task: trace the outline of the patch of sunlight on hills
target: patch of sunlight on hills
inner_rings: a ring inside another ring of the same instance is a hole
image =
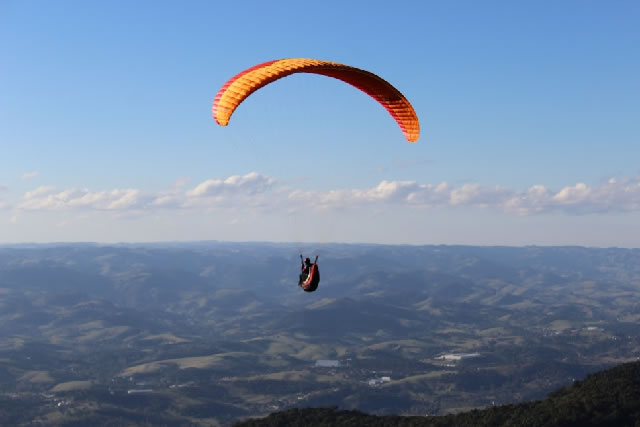
[[[323,307],[331,304],[335,302],[337,300],[334,298],[323,298],[313,303],[306,306],[307,309],[315,309]]]
[[[439,316],[443,313],[442,312],[439,308],[433,306],[433,300],[432,298],[428,298],[426,299],[418,302],[414,304],[414,305],[418,311],[425,311],[429,313],[434,316]]]
[[[444,375],[451,374],[456,374],[458,371],[448,370],[442,371],[435,371],[425,374],[410,376],[399,379],[395,379],[388,383],[382,385],[382,387],[390,387],[396,385],[407,383],[411,383],[422,382],[422,381],[440,377]]]
[[[406,340],[395,340],[387,341],[370,345],[363,348],[363,350],[388,350],[399,351],[405,353],[419,353],[429,346],[425,343],[417,340],[408,339]]]
[[[83,390],[91,388],[92,382],[90,381],[70,381],[68,382],[60,383],[53,387],[50,391],[53,392],[65,392],[77,390]]]
[[[77,338],[78,342],[84,343],[97,340],[103,341],[106,340],[113,339],[132,329],[128,326],[117,326],[117,327],[98,329],[92,331],[82,336]]]
[[[87,330],[96,329],[100,329],[104,328],[104,322],[101,320],[96,320],[94,321],[88,322],[83,324],[79,324],[77,325],[77,329],[82,331]]]
[[[171,333],[164,333],[162,334],[150,335],[142,339],[148,341],[161,341],[162,344],[174,344],[179,343],[190,342],[190,340],[183,338],[177,336]]]
[[[45,383],[54,382],[54,379],[49,375],[48,371],[27,371],[23,376],[18,379],[22,382],[41,383]]]
[[[274,373],[259,375],[249,376],[244,379],[252,381],[261,380],[266,380],[289,381],[297,381],[308,380],[312,375],[307,371],[283,371]]]
[[[569,329],[572,327],[572,323],[568,320],[553,320],[555,321],[551,322],[550,328],[554,330],[560,331],[561,330]]]
[[[180,369],[194,368],[201,369],[210,368],[216,366],[224,365],[227,358],[235,358],[253,356],[249,353],[241,352],[230,352],[228,353],[223,353],[206,356],[169,359],[159,361],[155,361],[129,367],[122,371],[118,376],[129,376],[137,374],[143,374],[152,373],[167,367],[167,365],[175,365]]]

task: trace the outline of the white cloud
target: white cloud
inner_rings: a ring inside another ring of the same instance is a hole
[[[445,182],[438,184],[422,184],[412,181],[382,181],[378,186],[367,189],[346,189],[321,192],[293,191],[288,195],[290,200],[320,208],[337,209],[376,204],[386,204],[431,207],[458,207],[463,206],[485,208],[490,208],[520,215],[528,215],[555,212],[575,214],[640,211],[640,177],[619,179],[612,178],[600,186],[590,187],[583,183],[578,183],[572,186],[566,186],[555,192],[541,185],[534,185],[523,191],[502,186],[487,187],[476,183],[465,184],[459,187],[453,187]]]
[[[168,193],[166,194],[160,194],[151,201],[151,205],[155,207],[163,208],[180,207],[184,202],[184,198],[181,194],[177,193]]]
[[[35,171],[31,171],[33,172],[25,172],[21,175],[21,179],[24,180],[30,180],[35,178],[39,176],[39,172]]]
[[[276,179],[255,172],[251,172],[245,175],[234,175],[224,179],[209,179],[199,184],[182,195],[184,199],[182,207],[208,207],[213,208],[246,207],[268,209],[278,205],[273,197],[277,198]],[[158,203],[168,203],[169,199],[158,200]]]
[[[545,187],[541,185],[535,185],[522,192],[520,192],[507,199],[504,203],[504,209],[508,212],[524,215],[543,212],[547,206],[552,197],[551,192]]]
[[[25,200],[29,200],[39,198],[55,192],[56,188],[52,186],[43,186],[36,188],[37,189],[25,193],[23,197]]]
[[[209,179],[201,183],[191,190],[187,192],[187,196],[195,198],[206,197],[218,197],[222,195],[235,194],[253,195],[264,192],[274,185],[275,181],[273,178],[254,172],[251,172],[242,176],[238,175],[234,175],[224,179]]]
[[[86,189],[68,189],[57,193],[53,187],[39,187],[40,188],[24,194],[22,203],[18,204],[18,209],[29,210],[45,210],[70,209],[120,210],[138,207],[144,203],[140,190],[130,189],[117,189],[105,191],[93,192]]]
[[[572,187],[565,187],[553,196],[553,200],[559,204],[565,204],[569,205],[583,202],[589,197],[591,190],[583,183],[579,183]]]
[[[366,204],[388,204],[422,206],[428,207],[449,206],[486,206],[494,204],[504,198],[505,194],[509,194],[509,190],[501,187],[490,188],[475,184],[466,184],[459,188],[452,188],[448,183],[444,182],[437,184],[420,184],[414,181],[383,181],[375,187],[368,189],[352,190],[336,190],[325,192],[311,192],[295,191],[290,194],[290,199],[313,204],[317,207],[328,208],[345,208],[350,206]]]
[[[524,215],[547,212],[559,211],[569,214],[583,214],[640,211],[640,177],[633,177],[619,179],[611,178],[605,183],[598,186],[590,187],[583,183],[578,183],[572,186],[567,186],[554,193],[545,187],[540,185],[531,187],[525,192],[521,192],[509,200],[505,205],[507,211],[511,211]]]
[[[494,206],[501,203],[504,199],[512,194],[512,190],[504,187],[487,187],[476,184],[464,184],[461,188],[452,190],[451,193],[450,203],[453,205],[472,205],[483,207]]]
[[[83,210],[112,211],[122,215],[143,215],[153,210],[176,210],[203,209],[202,212],[212,212],[217,209],[249,209],[254,212],[286,213],[304,207],[326,210],[342,210],[378,206],[448,208],[476,208],[491,209],[517,215],[531,215],[558,212],[573,215],[599,213],[640,211],[640,177],[622,178],[612,178],[597,186],[589,186],[583,182],[566,186],[555,191],[542,185],[534,185],[525,189],[516,189],[503,186],[486,186],[476,183],[454,186],[446,182],[434,184],[425,184],[414,181],[382,181],[375,186],[367,188],[348,188],[323,191],[307,191],[280,185],[275,178],[252,172],[245,175],[234,175],[226,178],[208,179],[188,189],[184,188],[186,181],[181,180],[164,192],[146,193],[138,189],[115,189],[99,191],[84,189],[68,189],[60,191],[50,186],[42,186],[25,193],[21,201],[13,206],[21,210]],[[0,208],[9,204],[0,202]]]
[[[0,185],[0,192],[5,191],[9,190],[8,189],[8,186],[1,184]]]
[[[41,186],[24,194],[21,202],[16,206],[20,209],[33,211],[47,210],[82,209],[139,213],[151,209],[177,209],[195,207],[230,207],[240,204],[247,204],[254,207],[266,204],[269,198],[265,196],[274,186],[276,180],[270,177],[252,172],[245,175],[236,175],[223,179],[208,179],[186,192],[183,188],[188,182],[184,179],[178,180],[169,190],[155,193],[145,193],[137,189],[116,189],[100,191],[92,191],[88,189],[68,189],[60,191],[51,186]]]
[[[306,203],[321,208],[345,208],[356,205],[378,203],[388,203],[392,202],[401,203],[416,203],[420,200],[437,199],[441,186],[422,185],[412,181],[383,181],[375,187],[368,189],[353,189],[333,190],[325,192],[321,192],[294,190],[289,195],[289,199],[293,201]]]

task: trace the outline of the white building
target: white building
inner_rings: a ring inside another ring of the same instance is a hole
[[[391,381],[391,378],[388,376],[382,376],[384,377],[377,378],[373,378],[368,380],[368,385],[373,387],[378,386]]]
[[[449,361],[458,361],[466,359],[473,358],[481,356],[480,353],[450,353],[452,354],[447,354],[436,357],[435,359]]]

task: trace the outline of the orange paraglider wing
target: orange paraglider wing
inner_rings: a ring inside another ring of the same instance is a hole
[[[311,73],[336,78],[353,86],[368,94],[386,108],[398,124],[407,140],[414,143],[419,139],[420,128],[417,114],[407,99],[398,90],[385,80],[370,72],[353,67],[329,61],[300,58],[291,58],[266,62],[250,68],[238,74],[232,78],[220,89],[213,102],[212,113],[215,120],[219,125],[226,126],[235,109],[249,96],[257,90],[281,78],[297,73]]]

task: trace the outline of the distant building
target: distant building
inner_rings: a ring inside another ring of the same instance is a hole
[[[315,364],[315,367],[334,368],[340,367],[340,362],[337,360],[317,360]]]
[[[391,381],[391,378],[388,376],[384,376],[382,377],[369,379],[368,381],[368,385],[372,387],[378,386]]]
[[[450,354],[447,354],[436,357],[436,359],[448,361],[458,361],[466,359],[473,358],[481,356],[480,353],[454,353]]]
[[[151,393],[154,391],[151,389],[132,389],[127,391],[128,394],[134,394],[147,393]]]

